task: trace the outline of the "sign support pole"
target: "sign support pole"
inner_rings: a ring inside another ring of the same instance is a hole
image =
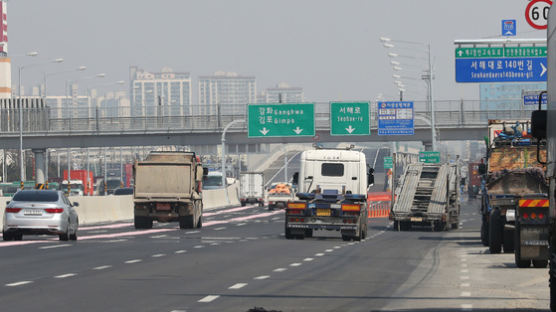
[[[432,145],[433,151],[437,151],[436,144],[436,139],[435,116],[435,107],[434,103],[433,82],[433,71],[431,55],[431,46],[429,42],[428,47],[428,51],[429,79],[429,95],[431,111],[431,125]]]
[[[229,205],[230,203],[227,187],[226,176],[226,151],[225,136],[227,131],[233,124],[237,123],[244,122],[244,120],[233,120],[225,126],[222,133],[221,142],[222,156],[221,163],[222,169],[221,167],[222,173],[222,184],[225,190],[226,197],[226,201]]]

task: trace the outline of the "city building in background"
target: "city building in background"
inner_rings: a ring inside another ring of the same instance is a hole
[[[254,76],[241,76],[236,73],[228,72],[217,72],[210,76],[200,76],[198,83],[198,92],[199,111],[195,113],[202,115],[215,115],[219,113],[224,115],[228,115],[232,114],[237,115],[245,114],[247,104],[256,102],[257,98],[256,93],[256,80]]]
[[[0,98],[10,98],[12,94],[11,85],[11,60],[8,56],[8,47],[7,24],[7,1],[3,0],[0,3]]]
[[[304,100],[304,95],[303,88],[299,87],[292,87],[283,82],[274,87],[267,88],[265,93],[266,97],[265,103],[302,103]]]
[[[130,94],[131,116],[177,116],[192,115],[192,95],[190,74],[186,72],[173,72],[172,69],[165,67],[159,73],[147,72],[135,66],[130,66]]]
[[[522,91],[546,90],[546,82],[541,82],[537,83],[484,83],[480,84],[480,110],[519,110],[523,109]],[[535,109],[535,107],[531,107],[530,109]]]

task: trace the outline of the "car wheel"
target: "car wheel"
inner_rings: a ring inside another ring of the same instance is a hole
[[[70,234],[69,239],[73,241],[76,241],[77,239],[77,232],[76,232],[72,234]]]

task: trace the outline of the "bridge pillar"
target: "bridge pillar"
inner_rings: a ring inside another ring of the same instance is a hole
[[[35,161],[35,173],[36,179],[35,183],[38,184],[44,184],[46,180],[46,161],[45,157],[46,149],[33,149],[32,152],[34,153]]]
[[[426,152],[427,151],[433,151],[433,147],[432,142],[423,142],[423,144]]]

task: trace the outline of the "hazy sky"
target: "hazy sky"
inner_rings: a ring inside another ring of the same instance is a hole
[[[256,76],[258,89],[262,90],[283,81],[304,88],[306,99],[313,101],[346,100],[373,100],[381,93],[387,98],[396,98],[398,92],[393,83],[391,66],[385,49],[379,41],[381,35],[394,39],[431,43],[436,71],[435,94],[438,99],[478,98],[478,84],[455,84],[453,39],[486,38],[500,35],[501,19],[517,19],[518,37],[546,37],[546,32],[534,30],[525,22],[524,13],[528,0],[280,0],[160,0],[154,1],[132,0],[9,0],[8,5],[8,23],[9,53],[12,57],[12,81],[17,84],[17,66],[62,57],[66,60],[63,64],[25,69],[23,85],[38,84],[42,79],[42,73],[71,69],[84,64],[89,68],[85,73],[56,76],[49,79],[49,94],[63,92],[64,80],[90,76],[102,72],[108,74],[104,80],[88,80],[81,83],[82,87],[92,87],[119,80],[126,80],[126,91],[129,65],[136,65],[148,71],[158,71],[164,66],[191,73],[195,100],[197,89],[197,77],[221,70]],[[418,78],[427,63],[423,60],[399,59],[403,68],[402,75]],[[424,81],[407,80],[407,99],[423,99],[426,93]],[[405,49],[398,49],[397,53],[410,56],[426,57],[422,47],[397,44]],[[17,56],[34,49],[41,55],[35,58]]]

